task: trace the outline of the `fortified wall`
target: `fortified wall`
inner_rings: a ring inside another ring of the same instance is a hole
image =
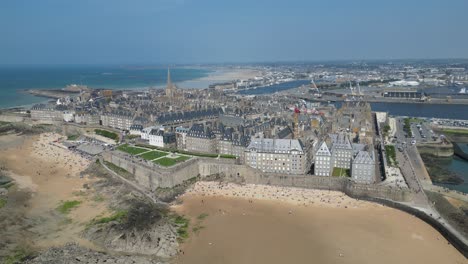
[[[5,122],[22,122],[24,121],[24,117],[19,115],[15,115],[1,114],[0,117],[0,121]]]
[[[171,168],[162,168],[156,165],[152,166],[143,164],[143,163],[124,156],[114,154],[111,152],[106,152],[102,154],[104,160],[112,163],[126,170],[134,175],[136,183],[150,191],[154,191],[158,188],[171,188],[191,178],[198,176],[199,165],[197,159],[193,159],[189,160]]]
[[[263,173],[244,165],[228,164],[222,164],[207,160],[199,162],[200,176],[204,177],[215,174],[222,174],[227,180],[242,181],[248,184],[257,184],[303,188],[341,191],[351,197],[358,198],[364,198],[368,197],[375,198],[387,199],[395,201],[410,201],[412,198],[412,192],[407,189],[396,188],[380,185],[369,185],[356,183],[348,178],[338,177],[328,177],[308,175],[287,175]]]
[[[182,183],[191,178],[198,176],[202,178],[213,175],[220,175],[227,181],[243,182],[249,184],[258,184],[328,190],[341,191],[351,197],[358,198],[364,198],[368,197],[386,199],[396,201],[410,201],[412,198],[412,192],[406,189],[395,188],[379,185],[368,185],[356,183],[347,178],[335,177],[326,177],[307,175],[292,175],[268,174],[244,165],[235,164],[235,160],[206,158],[194,158],[170,168],[165,168],[146,165],[140,161],[136,161],[130,158],[111,152],[107,152],[103,154],[104,160],[111,162],[133,174],[137,183],[151,191],[153,191],[158,188],[169,188]]]

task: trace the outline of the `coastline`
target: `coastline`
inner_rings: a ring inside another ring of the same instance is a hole
[[[174,82],[180,89],[203,89],[208,88],[209,85],[214,83],[231,81],[239,79],[245,79],[252,78],[262,73],[260,71],[251,69],[234,69],[232,70],[228,68],[218,67],[214,68],[196,67],[189,68],[185,67],[175,68],[175,69],[188,70],[203,70],[204,72],[203,76],[187,80]],[[16,100],[26,100],[26,103],[11,104],[10,101],[5,105],[0,105],[0,109],[10,109],[20,107],[29,108],[34,104],[47,102],[52,98],[31,93],[28,91],[55,90],[59,90],[64,87],[57,88],[57,85],[50,85],[50,86],[38,88],[33,86],[26,88],[22,88],[11,91],[18,99]],[[155,85],[142,86],[137,84],[128,86],[116,87],[112,85],[103,87],[99,87],[99,85],[92,85],[89,87],[96,89],[126,90],[135,91],[142,91],[150,89],[164,89],[166,80],[165,78]]]

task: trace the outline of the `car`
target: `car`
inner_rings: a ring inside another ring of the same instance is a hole
[[[411,143],[413,145],[417,144],[416,143],[416,140],[412,140]]]

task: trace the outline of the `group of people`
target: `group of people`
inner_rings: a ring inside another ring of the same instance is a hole
[[[248,200],[249,203],[253,203],[255,199],[266,200],[272,200],[306,206],[312,205],[323,206],[348,208],[351,207],[353,208],[361,206],[366,201],[359,201],[351,198],[340,192],[334,191],[318,190],[289,187],[282,187],[265,185],[247,184],[241,185],[232,183],[216,182],[198,182],[186,192],[186,195],[215,196],[234,197],[244,198]],[[204,203],[203,198],[201,203]]]

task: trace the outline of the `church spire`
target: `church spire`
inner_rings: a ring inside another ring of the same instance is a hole
[[[167,97],[172,98],[174,95],[174,85],[172,84],[170,74],[170,70],[168,66],[167,84],[166,91],[166,95]]]
[[[170,69],[168,66],[167,81],[167,86],[168,88],[172,86],[171,82],[170,73]]]

